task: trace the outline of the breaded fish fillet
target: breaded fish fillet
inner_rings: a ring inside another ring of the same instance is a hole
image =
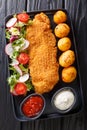
[[[59,68],[58,63],[56,59],[57,54],[56,41],[55,37],[50,28],[50,21],[48,17],[43,13],[39,13],[41,14],[37,14],[33,20],[33,24],[27,28],[26,37],[27,41],[28,39],[30,43],[29,50],[29,56],[30,58],[29,63],[30,75],[32,79],[32,84],[34,85],[35,91],[36,92],[42,94],[51,91],[54,87],[57,82],[58,82],[59,78],[58,70]]]

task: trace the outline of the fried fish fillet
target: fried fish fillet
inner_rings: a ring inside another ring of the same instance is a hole
[[[48,92],[50,92],[54,87],[57,82],[58,82],[59,78],[58,69],[59,69],[59,65],[56,59],[57,54],[56,41],[55,37],[50,28],[50,21],[48,17],[43,13],[39,13],[41,14],[37,14],[33,20],[33,22],[32,26],[27,27],[26,35],[26,39],[29,40],[30,44],[29,49],[29,56],[30,58],[29,63],[30,75],[32,79],[32,84],[34,85],[35,91],[36,92],[42,94]]]

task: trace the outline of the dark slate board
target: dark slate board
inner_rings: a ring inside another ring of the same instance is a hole
[[[87,128],[87,103],[87,84],[86,86],[87,78],[87,42],[86,44],[87,40],[87,13],[86,15],[87,9],[87,1],[85,0],[60,0],[0,0],[0,84],[1,82],[0,89],[0,104],[1,102],[0,109],[0,130],[74,130],[86,130]],[[5,43],[4,26],[4,17],[9,14],[21,12],[23,10],[30,11],[48,9],[56,9],[58,8],[64,8],[68,10],[71,16],[74,28],[76,39],[77,47],[78,51],[78,55],[80,67],[82,81],[84,98],[84,111],[79,114],[72,116],[63,118],[53,119],[48,120],[34,121],[22,123],[15,120],[13,115],[12,108],[11,99],[9,91],[9,87],[7,85],[6,79],[8,74],[6,70],[7,70],[7,58],[4,52]]]

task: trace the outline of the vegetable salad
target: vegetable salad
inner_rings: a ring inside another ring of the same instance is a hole
[[[13,95],[17,96],[18,95],[24,95],[33,88],[30,75],[29,76],[29,71],[28,67],[29,63],[29,57],[28,53],[29,41],[25,39],[26,33],[26,27],[28,26],[32,26],[33,22],[30,18],[28,14],[25,12],[15,15],[7,21],[6,26],[6,34],[7,44],[5,48],[5,51],[8,56],[9,56],[10,60],[9,69],[11,73],[10,77],[8,77],[8,83],[10,87],[10,91]]]

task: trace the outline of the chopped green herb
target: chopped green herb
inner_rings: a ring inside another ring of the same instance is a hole
[[[14,18],[18,16],[16,15],[15,13],[13,16]]]
[[[28,66],[27,68],[25,67],[21,64],[19,66],[21,70],[25,73],[28,73]]]
[[[15,85],[16,85],[17,81],[19,78],[19,74],[13,74],[15,75],[11,75],[8,79],[8,81],[7,79],[9,86],[10,84],[10,88],[12,91]]]
[[[13,72],[12,73],[14,76],[16,74],[19,78],[20,75],[17,71],[13,66],[9,66],[9,70]]]
[[[25,23],[19,22],[17,22],[16,25],[16,27],[21,27],[25,26]]]
[[[14,50],[14,51],[11,57],[12,59],[16,59],[18,57],[19,53],[18,51]]]
[[[26,27],[24,26],[20,28],[20,37],[21,37],[25,38],[26,36]]]
[[[30,80],[26,81],[25,83],[27,87],[28,92],[29,91],[34,89],[34,88]]]
[[[33,23],[34,22],[30,19],[27,24],[27,25],[31,26]]]
[[[9,31],[7,29],[5,32],[7,40],[8,39],[10,39],[11,35]]]
[[[20,51],[24,45],[25,43],[23,36],[22,38],[15,40],[12,44],[13,49],[17,51]]]

